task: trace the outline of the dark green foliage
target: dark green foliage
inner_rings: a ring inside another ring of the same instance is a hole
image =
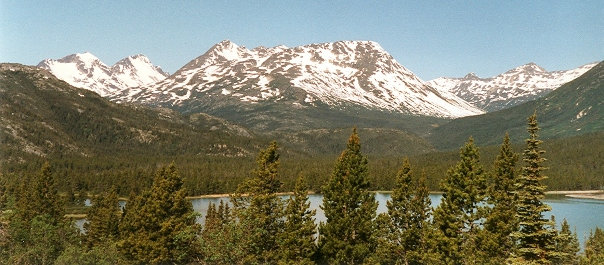
[[[550,206],[542,202],[546,186],[541,183],[547,177],[541,172],[544,170],[543,163],[545,160],[542,155],[546,152],[539,147],[542,141],[538,139],[538,134],[539,129],[535,113],[528,118],[528,127],[529,137],[526,141],[526,148],[523,153],[523,163],[522,172],[518,179],[517,190],[518,201],[517,202],[517,216],[519,223],[519,230],[512,235],[518,243],[517,252],[515,261],[533,262],[539,264],[549,264],[556,255],[554,238],[555,234],[552,223],[548,219],[544,218],[543,213],[551,210]]]
[[[347,147],[342,153],[338,159],[332,174],[327,184],[323,189],[323,208],[327,221],[319,226],[320,236],[320,250],[323,256],[331,263],[349,264],[362,263],[373,251],[375,246],[372,239],[373,229],[373,221],[376,215],[377,204],[373,194],[368,191],[369,185],[368,179],[367,158],[360,152],[360,140],[355,128],[348,141]]]
[[[391,200],[387,202],[388,214],[381,214],[377,217],[376,224],[376,231],[375,235],[377,244],[377,248],[375,254],[371,258],[371,262],[383,264],[436,264],[437,258],[433,251],[433,228],[430,223],[431,209],[429,192],[424,182],[423,178],[415,184],[413,183],[410,165],[408,159],[405,159],[401,168],[396,177],[396,186],[392,194]]]
[[[173,164],[157,171],[152,188],[131,200],[127,206],[123,220],[120,224],[120,240],[118,245],[121,252],[128,258],[141,263],[157,264],[162,263],[184,263],[194,258],[194,243],[196,231],[195,217],[191,203],[185,199],[186,192],[183,187],[183,180],[177,172]]]
[[[296,184],[293,195],[288,199],[285,211],[285,224],[284,231],[280,240],[281,248],[281,258],[280,263],[289,264],[314,264],[311,257],[315,254],[316,248],[315,239],[316,228],[314,216],[317,210],[310,210],[310,202],[308,202],[308,189],[306,184],[304,178],[300,176]]]
[[[585,247],[584,254],[580,257],[580,265],[604,264],[604,231],[598,227],[596,227],[595,231],[592,232],[585,243]]]
[[[89,210],[87,216],[87,221],[83,226],[86,231],[86,243],[90,248],[104,242],[116,240],[119,232],[118,227],[121,214],[117,194],[114,188],[110,192],[102,194],[92,201],[92,205]]]
[[[117,246],[114,241],[107,241],[105,242],[101,242],[89,249],[78,245],[72,245],[66,248],[57,259],[54,264],[57,265],[71,265],[75,264],[82,265],[123,265],[130,264],[118,250]]]
[[[498,155],[494,163],[494,172],[488,188],[488,202],[492,207],[487,214],[484,226],[484,231],[480,234],[478,243],[483,264],[503,264],[505,261],[514,252],[515,243],[511,236],[512,233],[518,230],[518,222],[516,216],[516,191],[515,193],[517,179],[516,166],[518,159],[518,155],[512,149],[508,135],[506,133]]]
[[[17,201],[17,217],[26,222],[38,215],[48,215],[49,219],[50,220],[56,223],[63,218],[64,206],[62,201],[58,194],[57,185],[57,176],[52,174],[49,163],[44,163],[38,175],[33,178],[31,178],[29,183],[23,182]]]
[[[232,213],[228,205],[221,200],[218,210],[215,204],[210,204],[207,211],[205,222],[200,238],[200,256],[198,260],[201,264],[215,264],[219,265],[242,264],[246,254],[246,250],[242,242],[244,242],[244,234],[241,227],[236,223],[232,217]]]
[[[276,192],[281,188],[281,183],[278,178],[279,158],[276,142],[272,142],[267,149],[261,151],[256,159],[257,167],[253,172],[253,177],[248,179],[239,186],[236,193],[232,197],[235,213],[238,219],[238,224],[242,230],[244,240],[237,243],[242,244],[245,251],[244,263],[267,263],[272,264],[276,263],[279,258],[279,238],[284,229],[283,214],[283,202],[277,197]]]
[[[476,237],[481,229],[481,220],[484,216],[484,209],[486,185],[486,181],[482,167],[480,163],[478,150],[475,146],[471,137],[466,144],[460,151],[460,160],[455,167],[450,168],[445,179],[441,183],[441,188],[443,195],[440,205],[434,210],[434,224],[440,234],[438,246],[439,252],[444,255],[445,262],[452,264],[461,264],[465,260],[475,260],[473,247],[476,246]]]
[[[9,218],[8,224],[2,223],[2,236],[9,239],[2,252],[5,264],[53,264],[55,260],[66,247],[76,241],[77,230],[63,217],[64,204],[58,195],[56,188],[56,179],[51,173],[49,164],[45,163],[39,173],[34,177],[28,177],[28,187],[23,186],[19,189],[18,200],[15,206],[13,214]]]
[[[38,215],[28,222],[24,222],[18,218],[11,220],[9,230],[11,241],[8,250],[8,257],[5,262],[8,264],[53,264],[57,258],[66,247],[76,242],[77,230],[68,222],[54,219],[48,214]]]
[[[556,250],[559,256],[554,260],[554,264],[558,264],[571,265],[578,264],[578,258],[577,254],[580,249],[578,239],[576,233],[571,232],[570,226],[565,218],[561,224],[561,228],[560,230],[555,238]]]

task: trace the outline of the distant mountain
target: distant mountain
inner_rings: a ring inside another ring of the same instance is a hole
[[[107,66],[95,56],[88,52],[86,53],[69,55],[60,59],[45,59],[38,64],[38,67],[48,70],[57,77],[76,87],[84,88],[95,92],[104,97],[117,93],[130,87],[134,87],[147,85],[155,83],[164,79],[168,76],[160,67],[153,65],[147,57],[141,54],[127,57],[119,61],[111,67]]]
[[[215,117],[205,114],[184,115],[168,109],[152,109],[148,107],[115,104],[90,91],[72,86],[58,79],[48,71],[39,68],[14,64],[0,64],[0,161],[10,160],[14,162],[21,161],[29,156],[70,156],[93,157],[101,155],[166,155],[183,154],[229,156],[247,156],[256,153],[258,141],[245,129]]]
[[[275,123],[272,114],[281,113],[283,118],[298,118],[302,124],[310,116],[337,115],[342,112],[351,113],[373,111],[409,115],[448,118],[479,114],[483,112],[450,93],[435,90],[397,62],[377,43],[369,41],[343,41],[331,43],[313,44],[291,48],[280,46],[271,48],[259,47],[250,50],[228,41],[224,41],[215,45],[203,55],[191,61],[168,78],[152,85],[129,89],[110,98],[118,102],[136,102],[174,108],[184,112],[205,112],[225,118],[237,118],[253,112],[253,120],[242,121],[247,126],[275,127],[265,123]],[[276,127],[287,127],[292,124],[286,123]]]
[[[563,85],[552,92],[541,98],[506,109],[475,116],[456,119],[432,130],[429,140],[437,147],[443,149],[456,148],[470,136],[474,137],[476,142],[483,145],[492,144],[498,144],[507,130],[513,139],[519,141],[527,137],[526,129],[526,118],[536,110],[538,115],[538,121],[541,128],[540,135],[544,138],[560,138],[594,132],[604,131],[604,62],[600,62],[578,78]]]
[[[507,108],[532,100],[539,98],[549,93],[563,84],[568,82],[580,76],[596,65],[598,63],[593,63],[584,65],[575,69],[564,71],[555,71],[549,72],[534,63],[530,63],[515,68],[496,76],[488,78],[480,78],[473,73],[470,73],[462,78],[454,78],[442,77],[429,81],[428,84],[440,90],[452,93],[462,98],[472,104],[489,112]]]

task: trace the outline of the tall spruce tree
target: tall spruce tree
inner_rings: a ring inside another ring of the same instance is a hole
[[[543,202],[546,186],[540,182],[548,178],[541,172],[546,168],[542,165],[546,158],[542,158],[545,151],[540,148],[542,141],[538,139],[538,133],[539,129],[536,117],[536,112],[528,118],[528,129],[529,137],[526,141],[526,148],[523,153],[524,166],[517,182],[517,216],[519,223],[519,230],[512,234],[517,243],[516,257],[511,260],[515,262],[526,262],[540,264],[550,264],[556,255],[554,237],[556,231],[552,229],[553,225],[550,220],[544,218],[543,213],[551,210],[551,207]]]
[[[368,171],[366,158],[361,152],[360,140],[355,128],[348,141],[347,147],[341,154],[337,161],[333,172],[327,184],[323,189],[323,208],[327,221],[320,225],[320,250],[324,258],[331,263],[346,264],[355,264],[362,263],[373,251],[375,246],[372,237],[374,228],[373,221],[376,216],[377,203],[373,194],[368,191],[369,183],[367,179]]]
[[[308,202],[308,188],[302,175],[300,175],[295,185],[293,196],[288,199],[285,214],[285,227],[282,239],[280,240],[281,244],[281,262],[287,264],[314,264],[312,258],[317,248],[315,242],[316,227],[314,217],[317,210],[310,210],[310,202]]]
[[[116,189],[112,188],[110,192],[102,194],[95,199],[87,214],[87,221],[84,225],[84,229],[86,230],[86,243],[88,247],[92,247],[101,243],[105,243],[108,241],[116,240],[119,232],[118,226],[121,213]]]
[[[580,264],[583,265],[604,264],[604,230],[596,227],[595,231],[591,232],[585,243],[584,253],[580,259]]]
[[[8,256],[6,260],[6,264],[53,264],[62,251],[70,244],[75,244],[77,237],[77,230],[63,215],[64,203],[58,195],[56,177],[52,172],[49,164],[45,163],[38,174],[29,178],[28,186],[23,186],[17,200],[14,214],[10,219],[8,227],[8,235],[11,240],[7,247]]]
[[[244,244],[247,254],[243,263],[253,263],[272,264],[276,263],[279,258],[279,247],[278,240],[283,230],[284,221],[283,218],[283,203],[276,193],[282,185],[278,178],[279,156],[277,152],[278,147],[276,142],[272,142],[266,149],[261,151],[256,160],[257,166],[253,172],[253,177],[245,181],[238,187],[237,191],[232,197],[235,211],[246,240]]]
[[[556,264],[573,265],[579,262],[577,253],[578,253],[580,249],[578,239],[576,233],[571,232],[570,226],[565,218],[561,224],[561,228],[559,232],[555,238],[556,246],[556,251],[560,256],[553,262]]]
[[[515,193],[517,179],[516,168],[516,164],[518,160],[518,154],[514,153],[511,146],[509,136],[506,132],[498,155],[494,163],[494,171],[492,179],[488,189],[488,202],[492,207],[487,215],[483,230],[478,243],[482,257],[481,263],[486,264],[503,264],[508,257],[512,254],[515,244],[511,234],[518,229],[518,222],[516,216],[516,191]]]
[[[134,199],[129,201],[125,213],[124,220],[120,225],[120,233],[121,239],[119,243],[120,250],[129,258],[139,263],[150,264],[177,263],[185,263],[192,259],[195,253],[193,248],[197,227],[195,223],[195,216],[191,203],[185,198],[186,192],[183,186],[183,180],[176,170],[175,164],[171,164],[158,170],[150,190],[145,191]]]
[[[28,222],[38,215],[48,215],[54,224],[63,219],[64,209],[64,203],[58,195],[58,182],[55,175],[54,175],[48,162],[45,162],[41,168],[39,174],[30,179],[29,185],[23,186],[18,198],[17,205],[18,210],[16,212],[20,219]]]
[[[479,160],[479,153],[473,142],[471,136],[465,146],[460,149],[460,160],[455,166],[448,170],[446,177],[441,182],[441,189],[443,193],[440,205],[434,210],[434,223],[440,234],[438,249],[447,264],[462,264],[466,262],[472,263],[476,258],[473,248],[476,246],[476,236],[481,230],[481,220],[484,216],[484,210],[486,183],[484,172]]]
[[[434,259],[430,259],[432,255],[430,218],[431,212],[431,202],[429,196],[429,192],[424,182],[424,178],[420,179],[417,183],[413,184],[410,165],[408,159],[405,158],[401,168],[397,174],[396,179],[396,185],[391,198],[387,203],[388,210],[387,214],[380,214],[377,219],[376,223],[377,248],[375,253],[372,257],[371,262],[383,264],[435,264]]]
[[[201,256],[196,260],[201,264],[214,264],[219,265],[244,264],[245,257],[247,255],[244,242],[244,234],[241,227],[236,224],[232,217],[232,213],[228,205],[221,200],[217,210],[215,203],[210,203],[206,215],[205,223],[200,238],[199,236]]]

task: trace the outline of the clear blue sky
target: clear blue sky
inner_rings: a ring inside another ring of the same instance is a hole
[[[397,61],[425,80],[443,76],[462,76],[469,72],[476,72],[479,76],[488,77],[525,63],[534,62],[549,70],[569,69],[591,62],[604,60],[604,1],[398,1],[131,1],[16,1],[0,0],[0,61],[34,65],[46,58],[59,58],[72,53],[89,51],[109,65],[127,56],[140,53],[147,55],[153,63],[167,71],[172,72],[203,53],[214,44],[225,39],[247,47],[285,45],[290,47],[312,43],[342,40],[371,40],[379,42]]]

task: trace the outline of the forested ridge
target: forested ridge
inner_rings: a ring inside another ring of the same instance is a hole
[[[232,193],[238,184],[248,177],[254,166],[254,160],[250,157],[233,158],[217,156],[181,155],[135,155],[122,156],[118,154],[113,156],[102,156],[91,158],[76,156],[51,157],[46,159],[35,156],[28,157],[28,163],[7,163],[2,168],[3,181],[8,185],[22,182],[23,176],[35,174],[44,162],[49,161],[59,182],[58,186],[61,193],[71,192],[76,193],[97,194],[115,185],[119,195],[125,197],[131,192],[138,192],[151,186],[152,176],[156,169],[174,162],[184,179],[188,196]],[[604,143],[604,133],[600,132],[562,139],[548,140],[543,144],[548,153],[548,159],[544,162],[548,169],[549,178],[544,181],[549,190],[576,190],[601,189],[604,185],[604,154],[600,151]],[[310,190],[319,193],[333,166],[334,156],[320,155],[312,157],[287,153],[282,155],[281,180],[284,184],[279,191],[284,192],[293,190],[296,178],[302,174],[308,181]],[[445,176],[446,170],[457,161],[457,151],[448,151],[409,156],[410,162],[422,173],[426,175],[426,184],[431,191],[439,190],[439,181]],[[370,184],[370,190],[392,190],[395,184],[394,176],[400,165],[400,156],[390,156],[369,155],[368,168]],[[481,162],[485,168],[491,169],[499,147],[495,146],[480,147],[484,158]],[[512,144],[512,149],[518,152],[524,147],[520,144]]]
[[[0,263],[10,264],[442,264],[601,264],[604,260],[604,232],[596,227],[585,243],[585,251],[579,254],[579,243],[568,222],[544,217],[550,206],[543,202],[546,180],[557,164],[545,164],[550,153],[539,138],[536,114],[528,118],[528,137],[521,153],[517,152],[506,135],[501,146],[489,152],[481,152],[470,137],[438,183],[443,194],[441,204],[433,210],[430,206],[428,172],[411,159],[396,162],[399,169],[390,175],[392,198],[387,204],[388,212],[376,216],[377,202],[370,191],[380,179],[370,176],[371,158],[362,153],[360,136],[355,128],[341,155],[331,162],[323,178],[310,179],[298,170],[293,182],[285,175],[290,164],[281,157],[276,141],[261,150],[250,166],[239,166],[249,173],[228,184],[235,186],[231,191],[232,206],[223,202],[209,207],[204,226],[195,222],[197,216],[186,196],[191,183],[180,169],[179,160],[156,167],[152,162],[160,164],[164,161],[147,161],[150,165],[137,173],[137,181],[142,183],[119,191],[128,195],[128,204],[121,210],[118,201],[118,185],[108,182],[94,190],[87,190],[69,182],[75,178],[61,178],[70,166],[59,167],[54,163],[31,163],[18,182],[3,174],[0,189]],[[79,233],[70,219],[65,218],[66,205],[76,203],[85,192],[94,193],[93,206],[87,209],[86,234]],[[307,201],[308,183],[321,182],[318,190],[323,193],[323,207],[327,220],[317,227]],[[289,200],[283,202],[275,193],[286,190],[295,190]],[[207,162],[200,167],[228,165]],[[495,154],[491,160],[483,161],[488,153]],[[298,169],[309,165],[298,163]]]

